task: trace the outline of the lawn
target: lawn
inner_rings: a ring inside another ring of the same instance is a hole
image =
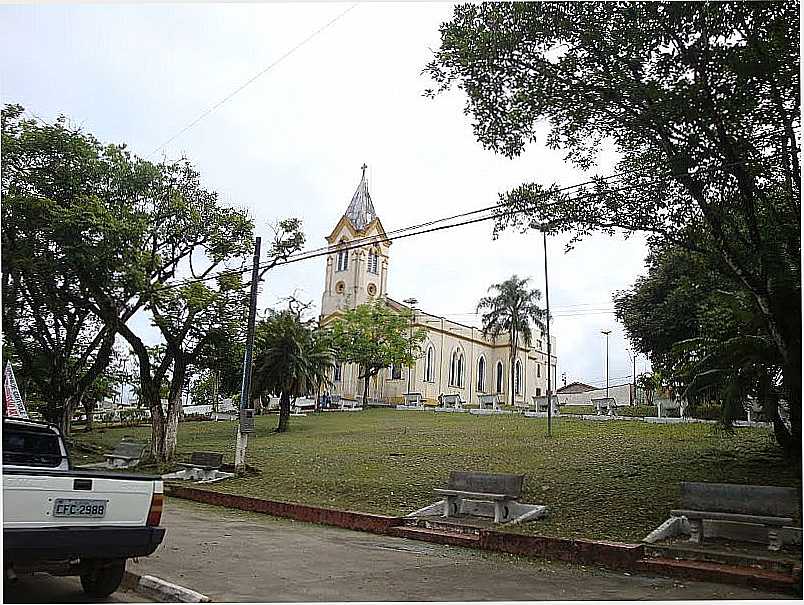
[[[738,429],[730,436],[706,424],[661,425],[638,422],[597,422],[564,418],[554,422],[554,437],[546,438],[546,419],[528,419],[518,416],[486,416],[374,409],[353,413],[325,413],[292,418],[289,433],[273,434],[276,416],[257,417],[257,432],[250,438],[247,462],[262,471],[260,476],[227,480],[206,488],[231,493],[376,513],[405,514],[437,500],[431,491],[444,482],[450,470],[470,470],[527,474],[523,502],[548,504],[551,512],[546,519],[520,527],[515,530],[555,536],[637,541],[662,522],[676,505],[679,480],[766,484],[801,487],[800,472],[784,461],[770,431],[761,429]],[[186,422],[179,427],[179,453],[201,450],[225,452],[225,461],[233,461],[235,422]],[[149,427],[108,429],[88,434],[75,433],[77,439],[112,448],[124,434],[148,439]]]

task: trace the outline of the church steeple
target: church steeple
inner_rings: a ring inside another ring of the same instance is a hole
[[[363,231],[372,220],[376,217],[376,213],[371,198],[368,188],[366,176],[366,171],[367,165],[364,163],[361,168],[362,172],[361,180],[344,215],[351,223],[354,228],[358,231]]]

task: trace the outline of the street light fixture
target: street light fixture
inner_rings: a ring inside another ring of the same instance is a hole
[[[606,403],[608,406],[609,392],[609,335],[611,334],[611,330],[603,330],[600,332],[606,336],[606,399]]]

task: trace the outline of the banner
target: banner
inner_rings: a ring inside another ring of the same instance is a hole
[[[4,399],[4,416],[28,419],[29,417],[18,388],[10,362],[7,363],[4,373],[3,397]]]

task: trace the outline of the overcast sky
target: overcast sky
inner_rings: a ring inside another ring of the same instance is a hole
[[[207,187],[217,190],[226,203],[249,208],[260,234],[269,235],[268,225],[286,216],[302,218],[309,248],[318,248],[345,210],[360,179],[360,165],[367,162],[371,194],[379,217],[388,230],[493,204],[500,193],[525,181],[572,184],[585,177],[539,141],[513,161],[486,151],[474,140],[460,91],[431,100],[421,95],[431,82],[421,72],[439,43],[438,26],[451,16],[451,4],[359,4],[152,157],[186,155],[197,166]],[[352,5],[339,3],[305,4],[48,5],[0,7],[0,46],[3,55],[0,91],[3,103],[18,103],[47,121],[61,113],[105,142],[125,142],[136,153],[145,157],[213,106]],[[549,241],[550,290],[559,368],[571,380],[605,385],[605,341],[599,330],[610,329],[610,383],[628,382],[632,370],[621,328],[611,312],[613,292],[630,286],[642,270],[646,251],[643,238],[592,237],[565,255],[563,240]],[[540,234],[507,233],[493,242],[489,222],[395,242],[391,248],[389,294],[398,300],[417,297],[420,308],[467,324],[477,323],[471,313],[489,285],[515,274],[532,277],[534,286],[543,289],[543,254]],[[275,270],[263,286],[259,305],[266,307],[292,293],[319,305],[324,281],[323,257]],[[609,173],[614,157],[604,155],[598,172]]]

